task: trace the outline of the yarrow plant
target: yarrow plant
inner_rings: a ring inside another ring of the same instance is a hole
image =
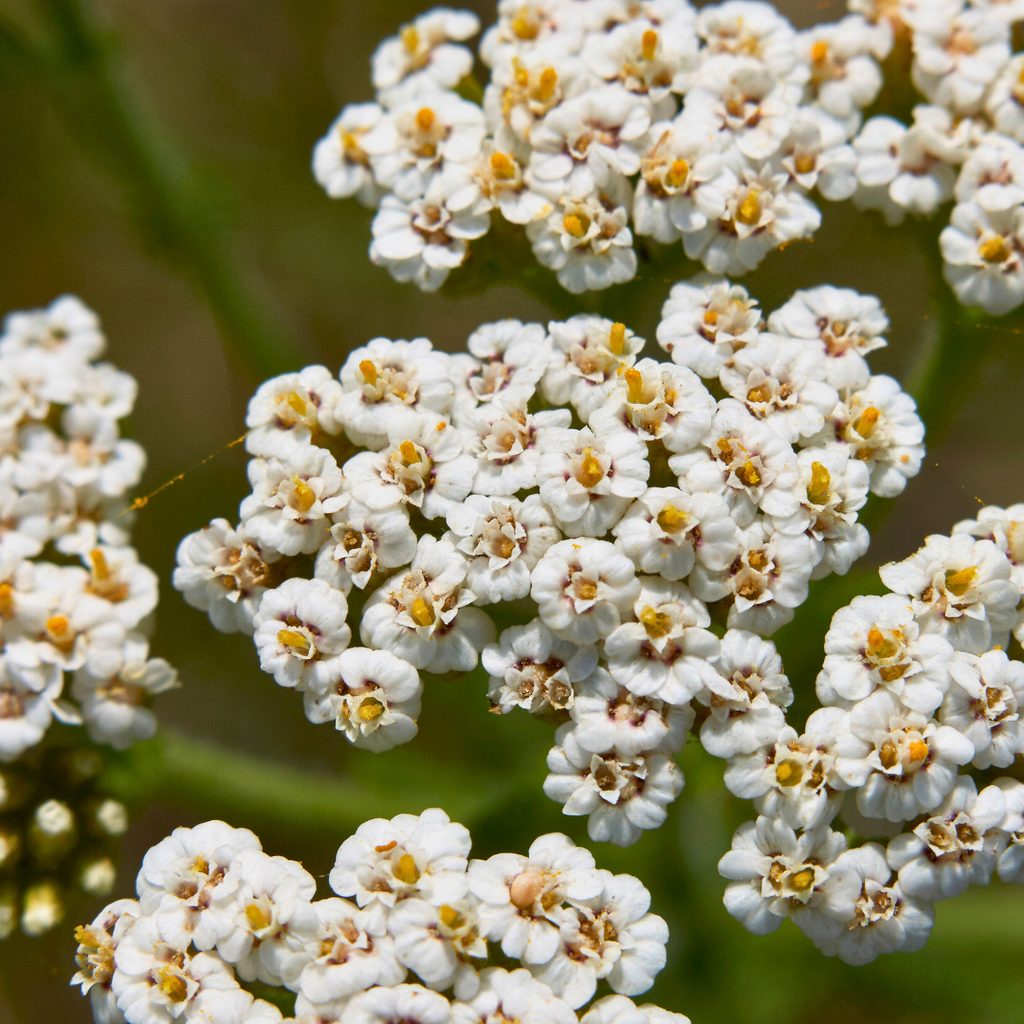
[[[376,101],[346,106],[314,151],[313,172],[328,194],[377,207],[369,257],[397,278],[434,291],[469,255],[470,243],[489,232],[495,214],[524,229],[538,262],[553,270],[564,289],[577,293],[627,281],[637,273],[636,237],[666,244],[681,241],[686,255],[715,273],[737,275],[755,268],[770,250],[813,235],[822,220],[811,194],[881,211],[893,226],[910,215],[931,216],[950,199],[957,201],[940,240],[946,275],[961,302],[999,315],[1024,303],[1024,57],[1011,51],[1011,29],[1024,12],[1015,2],[850,0],[850,15],[798,32],[769,3],[733,0],[696,10],[685,0],[501,0],[496,24],[484,31],[477,56],[491,76],[482,89],[473,76],[476,57],[464,43],[480,30],[473,13],[436,7],[381,43],[371,62]],[[880,63],[895,44],[912,52],[911,78],[922,99],[909,126],[884,112],[863,119],[884,84]]]
[[[807,597],[809,580],[847,571],[868,546],[868,532],[856,519],[870,492],[893,497],[920,468],[924,430],[911,400],[891,377],[872,375],[864,356],[882,344],[888,321],[876,299],[829,286],[798,293],[765,321],[754,298],[725,279],[702,276],[673,288],[656,335],[672,362],[640,357],[645,342],[622,324],[585,314],[545,326],[509,320],[483,325],[468,338],[469,353],[447,355],[428,342],[377,339],[351,353],[336,379],[321,365],[266,381],[249,404],[250,496],[242,501],[237,525],[220,518],[182,541],[173,585],[220,630],[252,633],[263,670],[301,694],[310,721],[332,723],[354,745],[382,752],[415,736],[424,674],[468,673],[483,660],[491,709],[503,714],[518,708],[560,722],[544,789],[570,815],[587,815],[590,837],[627,846],[661,823],[684,782],[675,760],[700,709],[707,744],[721,756],[752,752],[777,733],[793,695],[769,637]]]
[[[45,309],[8,315],[0,335],[0,559],[0,760],[10,762],[41,742],[52,721],[85,726],[91,740],[121,750],[156,733],[151,697],[177,686],[176,672],[163,659],[150,657],[148,641],[158,596],[157,574],[141,562],[130,542],[131,513],[126,496],[141,478],[146,456],[140,444],[122,437],[119,425],[132,411],[138,386],[130,375],[99,359],[106,345],[96,315],[74,297],[64,296]]]
[[[808,718],[802,733],[786,723],[751,751],[722,751],[705,742],[708,752],[728,758],[724,782],[735,795],[752,800],[760,817],[741,826],[718,868],[726,879],[725,908],[755,935],[773,932],[787,916],[825,953],[855,965],[870,962],[883,953],[921,949],[934,922],[934,903],[998,876],[1004,881],[1024,883],[1024,781],[999,774],[1024,756],[1024,662],[1007,655],[1011,634],[1020,642],[1024,629],[1024,505],[985,508],[973,519],[957,523],[951,536],[933,535],[911,558],[881,567],[880,574],[889,594],[858,597],[835,614],[825,641],[825,660],[815,688],[823,706]],[[884,839],[850,846],[849,835]],[[848,828],[834,830],[838,814]]]
[[[89,995],[97,1024],[168,1024],[173,1020],[225,1024],[459,1024],[506,1020],[545,1024],[612,1024],[689,1024],[687,1017],[629,999],[648,990],[664,964],[668,929],[663,919],[649,912],[650,895],[635,877],[597,869],[592,855],[559,833],[535,839],[526,855],[504,852],[485,860],[469,860],[471,834],[439,809],[364,822],[340,847],[328,881],[335,896],[315,900],[317,882],[298,862],[266,854],[254,833],[215,821],[177,830],[146,853],[137,882],[138,899],[118,899],[76,932],[78,970],[71,982]],[[295,1017],[284,1018],[277,1006],[252,996],[242,985],[255,982],[295,995]],[[615,994],[593,1000],[598,981],[606,982]]]

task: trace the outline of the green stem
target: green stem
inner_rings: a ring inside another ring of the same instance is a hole
[[[238,272],[239,259],[210,184],[199,176],[139,100],[138,86],[126,84],[124,68],[112,42],[100,31],[85,0],[40,0],[52,32],[45,46],[35,45],[10,25],[5,27],[6,53],[21,60],[20,70],[33,74],[34,83],[46,92],[84,150],[122,185],[136,226],[149,246],[191,277],[206,299],[226,339],[259,374],[267,376],[301,365],[301,352],[282,328],[277,310],[262,290]]]

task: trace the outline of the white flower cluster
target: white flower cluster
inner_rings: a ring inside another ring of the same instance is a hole
[[[469,672],[483,659],[496,712],[518,707],[562,720],[544,790],[571,815],[589,815],[590,837],[626,845],[662,822],[684,783],[674,758],[694,720],[693,698],[712,711],[703,731],[723,756],[754,749],[777,731],[792,695],[766,637],[793,618],[813,579],[845,571],[868,547],[868,532],[856,519],[870,492],[893,497],[920,468],[923,430],[912,400],[891,377],[870,375],[864,355],[882,344],[888,322],[876,299],[828,286],[798,293],[764,323],[754,299],[727,280],[701,276],[672,289],[657,336],[673,362],[639,357],[644,341],[621,324],[587,314],[544,326],[508,320],[482,326],[468,338],[469,355],[437,353],[428,341],[375,340],[351,353],[336,379],[322,366],[275,378],[262,385],[248,407],[251,495],[242,502],[238,527],[220,519],[181,542],[173,584],[222,631],[253,632],[263,670],[301,693],[312,722],[332,722],[354,745],[380,751],[414,737],[422,687],[419,673]],[[698,376],[711,377],[728,396],[716,401]],[[710,603],[727,634],[712,633]],[[349,647],[356,630],[365,647]]]
[[[474,55],[463,43],[480,29],[475,14],[440,7],[425,13],[380,45],[371,63],[376,102],[347,105],[313,153],[314,176],[331,197],[357,196],[367,206],[378,206],[369,257],[401,281],[414,281],[422,290],[435,290],[467,257],[470,242],[489,232],[492,210],[525,229],[536,257],[570,293],[601,289],[630,279],[638,272],[634,235],[684,246],[686,255],[715,273],[737,275],[755,268],[769,251],[815,233],[822,216],[808,195],[815,190],[829,200],[848,199],[858,188],[858,154],[849,143],[883,83],[877,59],[891,44],[891,32],[857,14],[799,33],[769,3],[733,0],[696,9],[686,0],[499,0],[497,23],[484,33],[478,55],[491,72],[483,92],[472,77]]]
[[[158,595],[156,573],[140,562],[130,540],[127,492],[139,482],[146,460],[140,444],[120,437],[119,422],[130,414],[137,393],[136,380],[108,363],[96,362],[106,345],[95,314],[74,297],[64,295],[44,310],[9,314],[0,333],[0,761],[11,761],[40,742],[53,720],[86,726],[92,740],[122,749],[155,733],[156,719],[147,705],[151,696],[178,685],[175,672],[163,659],[150,659],[147,640]],[[76,705],[61,698],[67,673]],[[50,552],[59,563],[37,559]]]
[[[823,707],[810,715],[802,735],[787,724],[755,750],[730,757],[724,780],[734,794],[752,800],[760,817],[741,826],[718,869],[731,883],[725,892],[725,907],[753,933],[768,934],[788,916],[824,952],[854,964],[868,963],[882,953],[920,949],[934,922],[933,902],[963,893],[970,884],[987,884],[994,872],[1005,881],[1024,883],[1024,783],[992,771],[1021,765],[1024,752],[1024,663],[1006,655],[1010,635],[1024,636],[1024,503],[1005,509],[990,507],[954,527],[952,536],[932,535],[913,557],[881,567],[880,574],[891,594],[859,597],[835,614],[825,641],[825,661],[816,685]],[[837,813],[858,835],[888,839],[849,848],[845,834],[832,828]]]
[[[906,213],[929,216],[947,201],[955,200],[949,223],[939,236],[945,275],[960,301],[999,316],[1024,303],[1024,54],[1012,53],[1012,25],[1024,19],[1024,4],[1011,0],[850,0],[850,8],[887,33],[889,49],[894,38],[912,47],[912,82],[927,102],[916,106],[909,126],[890,116],[870,117],[853,140],[857,188],[852,201],[861,208],[880,208],[890,224],[900,224]]]
[[[629,997],[647,991],[665,964],[668,929],[663,919],[649,912],[650,894],[635,877],[597,869],[592,855],[559,833],[540,836],[525,856],[510,852],[470,862],[471,834],[438,809],[365,822],[341,846],[328,882],[336,896],[315,900],[316,880],[297,862],[264,853],[254,833],[216,821],[178,830],[146,853],[137,882],[138,900],[120,900],[105,908],[90,925],[76,929],[78,972],[71,981],[89,994],[96,1024],[170,1024],[175,1021],[209,1024],[282,1024],[282,1012],[246,991],[239,982],[282,987],[297,995],[292,1024],[492,1024],[513,1020],[537,1024],[690,1024],[687,1018],[650,1004],[637,1007]],[[602,979],[617,993],[597,1000],[578,1018]],[[504,967],[488,967],[488,957],[499,948]]]

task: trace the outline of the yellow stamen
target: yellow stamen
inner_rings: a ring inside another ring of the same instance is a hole
[[[634,368],[625,371],[624,375],[627,383],[627,401],[633,404],[642,403],[643,379],[642,373]]]
[[[537,91],[537,97],[540,101],[545,103],[551,100],[554,94],[557,85],[558,77],[557,73],[554,68],[548,67],[542,71],[539,80]]]
[[[576,474],[576,478],[580,484],[586,488],[594,487],[604,478],[605,474],[598,459],[593,454],[593,449],[585,448],[582,461]]]
[[[314,492],[310,486],[295,474],[292,478],[293,489],[293,499],[291,503],[292,507],[298,511],[304,513],[309,511],[317,500]]]
[[[807,488],[808,501],[813,505],[824,506],[830,498],[830,487],[831,481],[829,472],[825,466],[819,462],[812,462],[812,472],[811,481]]]
[[[413,54],[418,50],[420,42],[419,33],[413,25],[406,25],[400,31],[400,38],[406,50],[409,54]]]
[[[656,55],[658,43],[658,35],[656,31],[649,29],[643,33],[641,42],[643,59],[647,61],[653,61]]]
[[[760,404],[769,402],[772,397],[772,389],[766,382],[748,389],[747,402]]]
[[[812,886],[814,879],[814,872],[813,868],[806,868],[790,877],[790,885],[798,892],[805,892]]]
[[[585,226],[584,221],[588,219],[581,215],[576,215],[570,214],[565,217],[563,221],[564,230],[573,237],[580,238],[586,233],[589,223]]]
[[[528,41],[533,40],[538,34],[538,27],[523,15],[519,15],[513,23],[512,30],[516,37],[521,40]]]
[[[978,573],[977,567],[970,566],[958,571],[948,569],[945,574],[945,588],[956,597],[963,597],[974,581]]]
[[[449,929],[453,929],[459,926],[464,920],[460,914],[455,909],[448,905],[442,905],[439,909],[439,917],[442,923]]]
[[[751,487],[756,487],[760,484],[762,479],[760,474],[752,462],[748,461],[736,470],[736,476],[744,486]]]
[[[421,461],[415,444],[410,441],[404,441],[399,446],[399,451],[402,458],[408,465],[412,465]]]
[[[179,1003],[185,1001],[187,997],[187,982],[182,976],[172,973],[169,968],[161,968],[156,972],[160,980],[159,991],[173,1003]]]
[[[11,584],[4,583],[0,585],[0,617],[7,618],[13,618],[16,610],[14,598],[15,592]]]
[[[669,503],[661,511],[657,516],[656,520],[660,528],[665,532],[671,534],[679,532],[685,525],[689,518],[687,514]]]
[[[308,637],[303,633],[290,629],[281,629],[276,636],[279,643],[295,652],[300,656],[304,656],[310,653],[310,642]]]
[[[1002,263],[1009,259],[1011,252],[1004,239],[1000,236],[994,236],[981,243],[978,248],[979,253],[986,262],[993,263]]]
[[[685,184],[691,168],[685,159],[677,159],[671,166],[665,177],[666,183],[673,188],[678,188]]]
[[[46,631],[52,636],[59,639],[65,637],[68,632],[70,623],[68,617],[62,614],[57,614],[46,620],[45,627]]]
[[[284,395],[283,399],[286,405],[300,417],[306,416],[306,402],[294,390]]]
[[[810,173],[816,168],[816,159],[813,155],[805,154],[796,158],[795,163],[795,168],[798,174],[805,175]]]
[[[255,931],[259,931],[268,927],[269,921],[260,907],[254,903],[250,903],[245,910],[245,916],[252,927]]]
[[[822,41],[817,41],[812,45],[810,54],[813,62],[819,64],[824,62],[828,55],[828,46],[826,42]]]
[[[419,872],[414,859],[411,854],[405,853],[399,859],[398,863],[394,866],[393,871],[394,876],[400,881],[409,885],[415,884],[420,876]]]
[[[751,189],[737,210],[736,219],[742,223],[749,226],[755,225],[759,222],[761,215],[761,209],[758,197],[760,193],[757,190]]]
[[[626,329],[623,323],[615,322],[612,326],[610,332],[608,346],[610,351],[616,355],[621,355],[623,352],[625,340]]]
[[[414,621],[420,626],[425,627],[434,623],[435,619],[434,609],[424,598],[420,597],[415,599],[410,610],[410,614]]]
[[[378,373],[375,365],[372,360],[363,360],[358,364],[358,368],[366,383],[372,386],[377,381]]]
[[[884,769],[891,769],[896,765],[898,758],[898,753],[896,745],[891,739],[886,739],[879,751],[879,760]]]
[[[929,748],[927,743],[923,740],[914,740],[909,747],[909,754],[912,762],[923,762],[929,757]]]
[[[804,772],[803,767],[799,762],[789,760],[780,762],[776,767],[776,780],[782,786],[787,787],[797,785],[803,777]]]
[[[92,563],[93,572],[97,580],[107,580],[110,576],[110,572],[108,564],[103,551],[97,548],[90,551],[90,559]]]
[[[719,314],[713,310],[708,310],[703,317],[705,324],[712,326],[717,325]]]
[[[639,614],[639,618],[649,636],[654,639],[658,639],[667,635],[671,630],[671,620],[667,614],[658,611],[647,605]]]
[[[515,165],[509,157],[502,153],[495,152],[491,154],[489,161],[492,172],[496,178],[506,180],[514,178],[516,173]]]
[[[424,107],[419,110],[416,115],[416,124],[418,129],[423,132],[429,131],[433,126],[437,117],[430,107]]]
[[[862,438],[867,438],[871,436],[877,424],[880,414],[879,409],[872,407],[867,407],[853,425],[855,430]]]
[[[383,704],[379,701],[373,698],[366,698],[360,706],[358,712],[359,718],[366,722],[374,721],[382,715],[385,709]]]

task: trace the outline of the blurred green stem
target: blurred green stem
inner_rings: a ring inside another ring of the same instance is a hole
[[[199,176],[139,100],[139,88],[128,84],[116,44],[98,27],[88,0],[36,0],[50,29],[44,42],[37,43],[11,22],[0,23],[0,55],[8,66],[14,65],[20,85],[25,75],[47,94],[80,144],[105,171],[122,185],[136,226],[150,247],[192,278],[205,297],[221,331],[245,362],[264,377],[301,365],[301,354],[281,325],[277,311],[261,289],[239,272],[238,257],[209,183]]]

